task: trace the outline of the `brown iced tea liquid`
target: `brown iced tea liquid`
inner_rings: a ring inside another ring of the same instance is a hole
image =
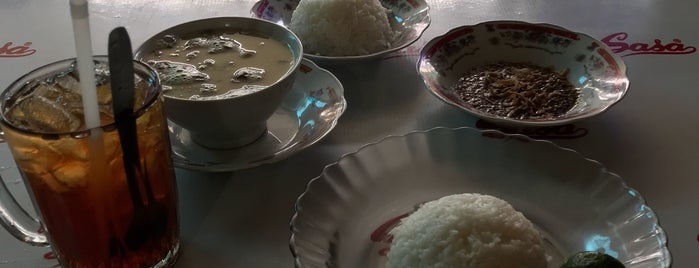
[[[145,240],[137,246],[128,246],[125,240],[127,230],[131,227],[134,216],[134,205],[131,199],[123,164],[119,137],[116,128],[105,127],[102,137],[106,162],[98,168],[90,165],[95,152],[88,150],[89,137],[73,134],[49,134],[41,135],[30,133],[4,121],[2,127],[17,163],[31,189],[35,204],[39,209],[53,247],[62,265],[66,267],[152,267],[167,256],[175,257],[179,243],[176,186],[165,117],[163,110],[162,95],[158,95],[155,103],[139,116],[137,121],[139,152],[146,175],[139,177],[139,185],[145,204],[145,185],[149,185],[156,201],[166,207],[162,226],[147,226],[138,234]],[[102,124],[113,122],[107,108],[102,115]],[[142,82],[136,92],[141,92],[141,100],[149,86]],[[136,107],[142,107],[140,102]]]

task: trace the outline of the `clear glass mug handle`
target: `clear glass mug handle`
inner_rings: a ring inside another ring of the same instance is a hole
[[[48,246],[49,244],[47,236],[42,232],[43,228],[41,222],[33,217],[18,203],[16,199],[11,193],[7,187],[1,176],[0,179],[0,224],[11,234],[19,240],[35,246]],[[0,143],[5,143],[3,132],[0,129]]]

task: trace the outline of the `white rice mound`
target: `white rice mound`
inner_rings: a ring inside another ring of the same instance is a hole
[[[531,222],[504,200],[489,195],[473,194],[459,194],[445,197],[426,203],[416,211],[401,221],[400,225],[392,230],[393,239],[389,253],[387,267],[403,268],[416,267],[445,268],[472,267],[484,268],[499,267],[505,268],[514,267],[522,268],[527,267],[547,268],[547,261],[543,249],[540,235]]]
[[[289,27],[300,39],[306,53],[327,56],[355,56],[371,54],[385,50],[392,47],[392,43],[396,35],[392,30],[387,17],[387,11],[378,0],[301,0],[293,13]]]

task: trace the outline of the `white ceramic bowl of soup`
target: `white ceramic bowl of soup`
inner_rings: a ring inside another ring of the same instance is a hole
[[[192,21],[177,25],[160,32],[143,43],[134,54],[136,58],[154,67],[158,72],[164,88],[166,114],[172,122],[190,131],[194,142],[209,148],[222,149],[239,147],[252,143],[266,132],[266,122],[278,107],[287,93],[291,90],[303,53],[302,45],[298,37],[285,27],[259,19],[239,17],[219,17]]]

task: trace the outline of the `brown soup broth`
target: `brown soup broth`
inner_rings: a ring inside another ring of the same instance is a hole
[[[289,72],[293,62],[293,55],[288,45],[272,38],[252,34],[237,32],[233,33],[225,32],[204,32],[179,36],[166,35],[159,40],[157,48],[144,56],[143,60],[157,70],[165,87],[165,94],[172,97],[188,99],[194,97],[208,97],[220,95],[237,96],[253,92],[273,84]]]

